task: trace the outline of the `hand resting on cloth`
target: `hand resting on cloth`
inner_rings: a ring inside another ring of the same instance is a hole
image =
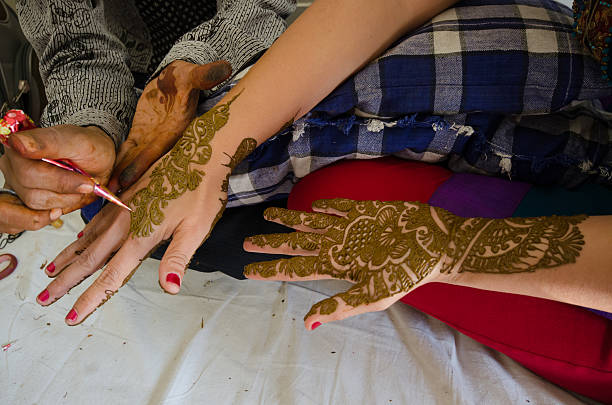
[[[321,324],[372,311],[384,310],[415,288],[430,282],[447,282],[487,289],[500,289],[498,282],[515,292],[537,295],[534,291],[527,291],[524,284],[539,283],[541,274],[557,277],[564,292],[554,293],[554,283],[539,286],[549,298],[571,301],[590,291],[581,288],[593,288],[593,296],[606,296],[605,289],[597,288],[597,281],[609,283],[610,275],[582,272],[594,258],[593,250],[584,247],[588,240],[600,239],[597,246],[601,249],[610,237],[603,233],[610,224],[610,217],[589,218],[585,216],[495,219],[458,217],[443,209],[416,202],[355,201],[346,199],[315,200],[312,213],[275,208],[268,208],[264,214],[266,219],[294,228],[299,232],[286,234],[258,235],[245,239],[245,251],[297,255],[293,258],[251,264],[245,267],[245,276],[252,279],[295,281],[336,278],[356,283],[349,290],[315,304],[305,318],[305,327],[310,330]],[[611,298],[599,301],[599,306],[612,306]],[[571,286],[564,285],[568,279],[573,281]],[[584,281],[585,276],[594,284]]]
[[[108,263],[97,279],[79,298],[66,318],[68,325],[74,325],[80,323],[99,306],[105,302],[127,281],[143,260],[164,240],[173,238],[159,266],[159,284],[168,292],[174,294],[178,292],[188,263],[194,252],[207,237],[224,210],[226,204],[228,180],[232,168],[255,148],[257,142],[250,138],[244,139],[231,155],[219,146],[215,134],[228,122],[231,104],[240,96],[240,93],[226,103],[219,105],[193,121],[173,148],[150,168],[144,176],[120,197],[133,209],[130,219],[127,211],[113,205],[108,205],[85,227],[82,237],[64,249],[46,270],[48,275],[56,277],[38,296],[37,301],[42,305],[48,305],[64,295],[73,287]]]

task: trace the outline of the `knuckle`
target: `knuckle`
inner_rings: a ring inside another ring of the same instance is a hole
[[[27,190],[20,194],[20,197],[26,206],[29,208],[37,210],[41,210],[45,209],[45,203],[44,198],[38,192]]]
[[[121,152],[126,152],[131,149],[137,148],[139,144],[138,139],[136,139],[137,135],[132,133],[131,133],[127,140],[123,143],[121,148]]]
[[[123,278],[121,272],[115,267],[108,265],[100,275],[94,282],[94,286],[104,291],[110,290],[111,291],[115,291],[121,286],[123,282]]]
[[[35,179],[40,177],[41,173],[37,168],[29,164],[25,164],[19,172],[20,174],[17,179],[20,184],[24,187],[29,187],[29,188],[33,187],[35,183]]]
[[[34,231],[38,230],[42,228],[47,225],[49,221],[45,220],[43,216],[40,214],[31,217],[31,221],[28,225],[27,230]]]
[[[98,263],[96,254],[93,252],[89,250],[84,250],[86,251],[81,252],[78,259],[77,259],[76,263],[78,266],[90,269],[97,267]]]
[[[167,253],[162,259],[161,264],[170,268],[178,270],[184,271],[188,264],[191,259],[191,256],[188,256],[182,252],[170,252],[169,254]]]

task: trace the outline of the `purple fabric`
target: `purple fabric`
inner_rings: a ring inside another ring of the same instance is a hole
[[[594,309],[589,308],[585,308],[595,313],[596,314],[601,316],[610,320],[612,320],[612,313],[610,313]]]
[[[511,217],[521,201],[532,185],[522,182],[515,182],[497,178],[465,173],[456,173],[436,190],[428,202],[432,205],[440,207],[462,217],[473,217],[502,218]]]
[[[431,205],[440,207],[462,217],[471,217],[475,216],[493,218],[499,218],[512,217],[518,206],[532,185],[521,182],[514,182],[498,178],[464,173],[456,173],[435,191],[429,201]],[[585,308],[608,319],[612,320],[612,313]]]

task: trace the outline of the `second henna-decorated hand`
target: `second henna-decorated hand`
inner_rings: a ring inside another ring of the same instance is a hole
[[[346,199],[317,200],[313,204],[314,214],[277,208],[268,208],[264,214],[266,219],[294,228],[299,232],[256,236],[245,239],[244,250],[255,252],[297,255],[298,257],[251,264],[245,267],[244,276],[253,279],[297,281],[335,278],[350,281],[356,284],[348,290],[315,304],[304,319],[306,328],[312,330],[321,324],[368,312],[384,310],[414,289],[429,282],[439,281],[443,274],[447,280],[462,271],[503,274],[535,271],[574,262],[580,253],[584,240],[577,226],[586,216],[500,219],[458,217],[443,209],[416,202],[355,201]]]

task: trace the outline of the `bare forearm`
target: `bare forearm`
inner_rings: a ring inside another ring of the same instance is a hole
[[[612,312],[612,216],[593,216],[586,219],[577,226],[584,238],[584,243],[575,262],[566,264],[553,268],[538,268],[533,271],[510,274],[496,274],[465,271],[440,274],[435,281],[495,291],[525,295],[558,301],[581,306]]]
[[[375,2],[364,0],[318,0],[295,21],[221,103],[225,102],[244,90],[241,96],[232,107],[233,111],[232,119],[224,129],[224,142],[238,143],[246,136],[252,137],[260,143],[275,134],[284,124],[302,116],[334,89],[342,81],[382,51],[403,34],[417,27],[456,1],[454,0],[383,0]]]

